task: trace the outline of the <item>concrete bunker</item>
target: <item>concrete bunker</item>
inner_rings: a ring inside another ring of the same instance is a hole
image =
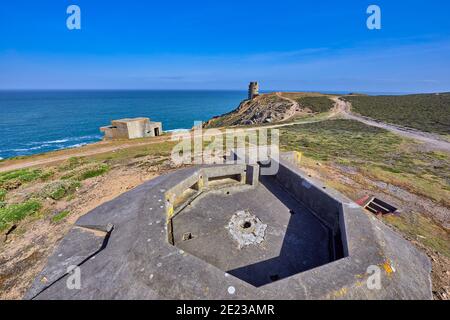
[[[295,162],[295,154],[283,154],[279,160],[279,171],[271,175],[259,175],[264,167],[256,165],[234,164],[188,167],[153,179],[94,209],[78,219],[73,228],[68,232],[26,294],[26,299],[260,299],[431,299],[431,261],[410,243],[352,201],[300,170]],[[82,270],[82,286],[80,290],[70,290],[66,283],[69,265],[78,265]],[[371,274],[367,271],[369,266],[378,267],[381,272],[381,290],[374,290],[365,285]],[[253,237],[242,237],[242,246],[230,231],[230,223],[244,236],[260,227]],[[93,229],[106,231],[98,235]]]
[[[100,131],[104,133],[104,140],[121,139],[135,139],[147,137],[156,137],[162,135],[162,122],[157,122],[151,121],[150,118],[145,118],[142,117],[138,118],[124,118],[126,119],[113,120],[109,126],[100,127]]]
[[[280,170],[274,176],[260,176],[260,165],[229,165],[204,168],[197,174],[186,178],[165,193],[168,231],[168,242],[181,250],[199,258],[229,274],[234,276],[256,287],[265,285],[343,258],[347,255],[345,239],[342,235],[345,228],[342,219],[342,210],[339,202],[333,199],[321,188],[315,187],[280,163]]]

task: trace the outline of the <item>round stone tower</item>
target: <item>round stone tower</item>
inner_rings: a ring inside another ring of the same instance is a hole
[[[259,95],[259,86],[258,82],[250,82],[249,86],[248,95],[248,99],[251,100],[255,97]]]

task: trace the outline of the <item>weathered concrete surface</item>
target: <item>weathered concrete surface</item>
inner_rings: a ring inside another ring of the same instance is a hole
[[[105,228],[109,223],[115,225],[105,243],[105,237],[82,228],[75,227],[66,237],[50,258],[47,265],[30,289],[25,298],[46,299],[431,299],[430,263],[427,257],[390,229],[374,218],[368,215],[357,205],[333,190],[324,189],[321,183],[308,177],[292,164],[281,159],[282,174],[271,178],[293,197],[297,197],[295,190],[286,189],[290,185],[298,187],[303,185],[302,193],[309,193],[311,189],[306,187],[304,181],[308,182],[317,189],[305,203],[295,205],[300,212],[298,217],[311,217],[333,229],[332,237],[338,236],[345,245],[341,248],[344,258],[259,286],[253,285],[171,244],[169,234],[174,211],[167,192],[194,175],[193,181],[204,181],[206,169],[214,172],[214,166],[183,169],[148,182],[95,209],[77,221],[76,226],[97,226]],[[73,264],[81,267],[81,290],[71,290],[66,287],[67,267]],[[379,266],[381,273],[381,290],[369,290],[366,284],[368,266]],[[203,187],[199,183],[198,204],[202,201],[201,197],[209,198],[208,194],[218,191]],[[239,188],[260,188],[243,183]],[[285,210],[291,206],[278,203],[280,210]],[[328,196],[336,201],[325,200],[326,206],[319,203]],[[221,248],[220,240],[213,243],[216,248]],[[261,207],[265,202],[265,197],[259,200]],[[43,276],[48,277],[46,282],[41,281]],[[329,212],[315,212],[316,209],[324,210]],[[268,204],[264,210],[271,210]],[[216,170],[222,171],[223,165]],[[181,211],[180,219],[185,212]]]
[[[263,177],[262,182],[255,188],[230,187],[204,194],[196,199],[173,219],[175,245],[179,248],[198,257],[219,268],[255,286],[260,286],[330,262],[331,256],[329,249],[330,244],[329,231],[317,218],[280,188],[274,180],[268,177]],[[231,217],[239,210],[247,210],[261,220],[263,224],[267,224],[264,241],[257,245],[247,246],[240,249],[227,228]],[[190,232],[194,238],[188,241],[183,241],[183,234]]]

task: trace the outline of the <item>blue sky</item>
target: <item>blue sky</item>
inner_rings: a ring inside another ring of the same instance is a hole
[[[238,0],[218,1],[213,0],[155,1],[55,0],[5,1],[0,4],[0,89],[245,89],[249,81],[258,80],[263,90],[302,90],[388,92],[421,92],[450,91],[450,2],[445,0],[410,0],[294,1]],[[371,4],[380,5],[382,12],[382,30],[368,30],[366,26],[366,9]],[[81,7],[82,29],[69,31],[66,26],[66,9],[71,3]]]

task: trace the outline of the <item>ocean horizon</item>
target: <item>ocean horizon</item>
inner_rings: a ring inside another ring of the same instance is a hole
[[[192,128],[195,121],[206,121],[213,117],[230,111],[236,108],[242,100],[247,99],[247,91],[243,90],[1,90],[0,95],[0,135],[2,139],[0,143],[0,160],[13,157],[30,155],[68,148],[74,148],[103,140],[99,127],[109,125],[112,120],[123,118],[148,117],[155,121],[163,121],[163,130],[167,132]],[[344,94],[347,92],[323,91],[332,94]],[[380,93],[365,93],[375,95],[396,93]],[[273,92],[274,91],[262,91],[262,93]]]

